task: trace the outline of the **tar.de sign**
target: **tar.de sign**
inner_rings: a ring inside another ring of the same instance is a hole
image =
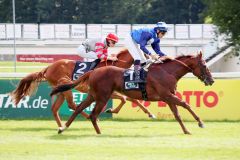
[[[36,109],[38,108],[47,109],[47,108],[50,104],[49,99],[43,98],[42,96],[38,96],[33,99],[35,100],[30,101],[30,97],[28,96],[24,97],[19,103],[17,106],[16,106],[12,100],[12,98],[7,94],[0,94],[0,108],[29,108],[29,109],[31,108]]]
[[[0,93],[0,118],[33,118],[48,117],[52,117],[52,113],[51,108],[53,102],[49,95],[51,88],[46,82],[40,84],[36,93],[32,96],[31,97],[27,96],[21,100],[17,106],[14,103],[8,93],[15,89],[16,86],[19,82],[19,80],[0,80],[0,84],[1,88]],[[70,109],[65,101],[60,108],[59,112],[60,116],[68,116],[68,117],[74,112]],[[82,102],[87,96],[87,94],[78,92],[79,91],[73,91],[73,99],[76,104],[78,104]],[[86,113],[90,114],[93,109],[95,105],[94,103],[84,110]],[[101,114],[101,117],[112,117],[112,115],[111,114],[103,113],[105,114]],[[112,107],[112,102],[111,100],[107,103],[106,108],[108,108]]]

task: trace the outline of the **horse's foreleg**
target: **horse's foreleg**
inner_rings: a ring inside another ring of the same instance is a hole
[[[148,114],[149,117],[154,119],[157,117],[153,114],[146,108],[137,100],[127,97],[118,95],[118,94],[113,93],[111,97],[113,99],[117,99],[121,100],[121,102],[118,107],[117,107],[114,109],[109,109],[105,111],[108,113],[117,113],[115,114],[119,113],[120,109],[121,110],[123,106],[126,102],[126,100],[130,101],[134,103],[142,109],[144,113]]]
[[[72,91],[67,91],[62,93],[64,94],[64,95],[70,109],[71,108],[73,110],[74,110],[78,107],[77,106],[73,101],[73,98]],[[89,118],[89,115],[87,113],[83,112],[81,112],[81,115],[87,119]]]
[[[182,106],[183,108],[187,109],[194,118],[198,123],[199,127],[204,128],[204,125],[202,121],[191,108],[190,104],[189,106],[185,101],[180,100],[177,96],[173,95],[167,97],[168,101],[176,105]]]
[[[112,99],[119,99],[121,102],[118,107],[117,107],[114,109],[109,109],[104,112],[111,113],[117,113],[115,114],[119,113],[119,112],[123,106],[126,102],[126,97],[125,96],[121,96],[117,94],[113,93],[111,96]]]
[[[61,93],[60,95],[58,95],[56,99],[51,108],[53,115],[56,121],[59,128],[63,126],[62,125],[60,117],[58,113],[58,111],[60,107],[64,101],[64,97]]]
[[[138,100],[127,97],[127,100],[132,102],[136,104],[136,105],[140,107],[140,109],[142,109],[144,113],[148,114],[149,117],[155,119],[156,119],[156,116],[153,114],[145,107],[139,102],[141,101],[138,101]]]
[[[176,105],[171,103],[168,103],[169,106],[174,115],[175,118],[179,123],[185,135],[186,134],[190,134],[190,133],[186,128],[184,125],[180,116]]]

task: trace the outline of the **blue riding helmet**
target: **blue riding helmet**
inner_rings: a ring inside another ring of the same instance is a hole
[[[160,32],[167,32],[168,31],[168,27],[166,23],[164,22],[158,22],[156,25],[156,27],[154,27],[154,31],[157,32],[158,29]]]

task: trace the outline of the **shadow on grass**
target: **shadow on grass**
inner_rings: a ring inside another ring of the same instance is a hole
[[[0,128],[0,130],[10,131],[17,132],[21,131],[22,132],[36,132],[45,131],[49,131],[55,133],[57,133],[58,129],[56,128],[39,127],[37,129],[36,127],[34,128],[30,127],[32,128],[26,127],[19,127],[17,128]],[[83,130],[93,130],[90,128],[72,128],[71,130],[75,131],[79,131],[80,129]]]
[[[143,134],[145,135],[137,134],[128,135],[110,134],[106,134],[102,133],[101,135],[97,135],[94,130],[92,133],[84,133],[84,130],[80,131],[79,130],[79,134],[71,134],[65,133],[66,131],[64,133],[60,134],[55,134],[48,137],[49,139],[56,140],[60,140],[73,139],[78,140],[76,139],[91,138],[145,138],[162,137],[174,137],[184,135],[184,134],[177,133],[175,134],[168,134],[170,133],[162,134],[149,135]]]

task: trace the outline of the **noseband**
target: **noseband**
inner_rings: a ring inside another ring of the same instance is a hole
[[[205,73],[204,68],[202,64],[200,58],[198,61],[198,65],[200,69],[200,77],[203,82],[206,82],[207,78],[208,78]]]

